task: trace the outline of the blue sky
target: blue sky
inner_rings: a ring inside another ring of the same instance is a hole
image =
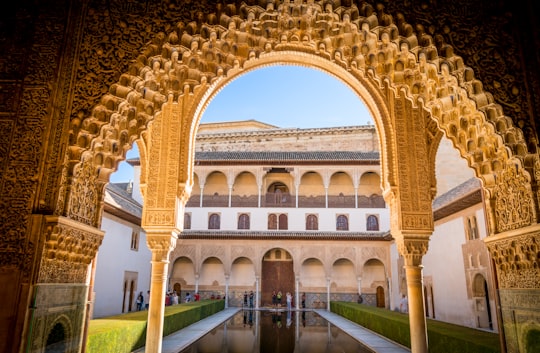
[[[241,76],[224,87],[209,104],[202,117],[201,123],[212,122],[246,120],[252,119],[285,128],[305,128],[328,127],[373,124],[370,115],[361,99],[345,84],[332,76],[317,70],[296,66],[273,66],[255,70]],[[118,171],[111,176],[111,182],[126,182],[132,179],[132,167],[123,161],[119,167]],[[127,154],[128,159],[139,156],[135,145]]]

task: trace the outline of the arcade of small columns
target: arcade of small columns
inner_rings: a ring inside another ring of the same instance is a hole
[[[237,196],[257,196],[257,204],[252,206],[261,207],[261,197],[269,192],[268,188],[274,183],[280,183],[286,186],[293,201],[286,206],[293,207],[299,207],[299,197],[324,196],[324,205],[316,205],[328,207],[334,204],[328,199],[340,195],[348,197],[354,197],[354,203],[344,207],[375,207],[359,204],[359,196],[368,201],[371,197],[378,207],[385,207],[381,196],[379,171],[372,166],[357,166],[327,166],[323,168],[319,166],[294,166],[286,167],[286,172],[269,174],[269,168],[261,166],[257,167],[250,166],[232,167],[223,166],[219,168],[198,166],[194,174],[194,184],[188,206],[193,207],[201,207],[206,206],[205,197],[211,198],[216,194],[227,199],[228,208],[232,206],[232,197]],[[362,160],[356,163],[362,164]]]
[[[216,239],[195,237],[182,238],[182,244],[170,253],[171,265],[168,284],[170,290],[174,289],[175,283],[181,283],[182,292],[200,292],[202,285],[207,292],[224,294],[226,298],[225,307],[229,306],[231,302],[241,303],[243,292],[253,290],[255,296],[254,305],[257,309],[261,305],[270,304],[268,293],[264,303],[260,297],[263,278],[262,263],[268,259],[275,260],[274,251],[278,250],[283,253],[281,260],[291,261],[293,265],[294,281],[294,289],[287,285],[274,289],[284,291],[285,287],[295,295],[294,299],[295,307],[300,309],[300,293],[305,292],[318,295],[329,311],[333,285],[339,286],[341,294],[345,293],[356,302],[358,294],[375,295],[378,286],[383,287],[385,307],[391,310],[390,295],[390,240],[382,235],[380,240],[371,239],[357,240],[312,240],[288,238],[279,240],[258,240],[256,234],[245,239],[233,239],[216,246]],[[221,266],[215,273],[207,274],[208,278],[201,278],[207,259],[215,259]],[[236,278],[234,273],[242,273],[241,277]],[[312,307],[308,300],[307,307]],[[249,239],[249,247],[245,244]]]
[[[482,180],[490,235],[486,241],[495,262],[500,287],[504,289],[521,288],[533,291],[540,288],[537,239],[540,229],[537,220],[538,199],[535,179],[540,177],[538,156],[527,155],[527,148],[521,132],[483,90],[480,83],[458,57],[448,50],[440,58],[431,42],[422,47],[409,35],[398,48],[389,34],[398,33],[395,25],[379,26],[376,20],[364,21],[354,40],[368,51],[360,61],[347,50],[338,50],[351,36],[336,37],[336,41],[307,37],[304,43],[292,38],[291,32],[306,30],[294,27],[295,23],[314,26],[299,19],[289,22],[291,28],[278,27],[271,40],[261,36],[259,41],[250,41],[257,50],[246,51],[242,35],[232,27],[220,37],[195,35],[199,42],[179,43],[177,34],[156,39],[129,73],[122,76],[83,125],[68,152],[70,163],[60,193],[59,212],[82,226],[66,225],[100,238],[85,226],[99,223],[100,208],[93,210],[86,205],[99,205],[99,191],[107,181],[122,150],[110,146],[137,140],[141,157],[141,189],[144,199],[142,224],[147,233],[147,243],[152,252],[151,292],[146,347],[147,352],[160,352],[162,340],[164,295],[170,255],[182,231],[184,208],[192,192],[194,141],[201,114],[210,100],[225,85],[240,74],[260,67],[285,63],[320,69],[346,82],[364,100],[373,116],[380,138],[383,195],[392,212],[391,232],[404,258],[409,302],[412,353],[427,353],[428,347],[422,285],[422,257],[426,253],[433,228],[432,200],[435,194],[434,160],[438,144],[443,135],[450,139]],[[175,46],[181,48],[185,65],[204,60],[198,48],[216,48],[224,40],[229,44],[242,44],[230,64],[219,63],[215,56],[207,55],[209,67],[216,67],[216,76],[207,75],[195,66],[185,66],[186,74],[169,87],[170,92],[160,90],[172,76],[164,77],[162,69],[174,70],[180,62]],[[51,270],[64,259],[55,256],[54,239],[44,247],[45,259],[39,283],[58,280]],[[134,121],[134,115],[146,119],[148,127],[139,131],[118,118]],[[329,12],[329,19],[351,30],[349,19]],[[516,348],[523,337],[507,329],[507,342]],[[81,278],[87,258],[70,260],[77,265],[75,278]],[[89,257],[100,242],[86,239],[84,252]],[[55,225],[55,219],[50,218],[51,235],[63,224]],[[502,302],[502,311],[511,312],[513,303]],[[503,324],[513,325],[513,318],[503,313]],[[538,318],[533,316],[529,326],[538,330]],[[385,58],[390,65],[375,61],[377,57]],[[96,135],[89,130],[104,125]],[[286,13],[267,9],[279,17]]]

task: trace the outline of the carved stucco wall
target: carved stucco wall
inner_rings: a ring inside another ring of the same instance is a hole
[[[170,57],[166,43],[175,46],[190,36],[199,38],[199,49],[209,44],[203,21],[215,26],[224,18],[237,16],[238,30],[250,15],[250,9],[231,2],[184,1],[179,3],[107,1],[77,2],[50,1],[27,7],[26,3],[14,3],[15,11],[8,11],[1,17],[2,47],[0,124],[6,137],[0,141],[1,196],[2,260],[2,282],[8,284],[1,294],[6,307],[14,309],[2,315],[2,337],[13,337],[21,330],[24,315],[17,315],[17,303],[25,307],[29,286],[39,278],[43,244],[47,240],[46,221],[38,214],[53,214],[70,217],[83,225],[98,227],[104,186],[134,139],[140,138],[166,98],[143,73],[151,71],[150,59],[158,56],[164,65]],[[387,38],[367,31],[366,38],[380,48],[367,48],[375,55],[356,62],[359,77],[372,95],[385,98],[372,103],[371,110],[380,110],[395,95],[399,104],[393,113],[407,111],[422,118],[431,135],[425,135],[426,159],[434,158],[438,137],[437,123],[454,142],[490,191],[486,193],[493,233],[508,232],[537,222],[539,163],[536,149],[538,142],[535,117],[539,116],[538,53],[538,35],[532,1],[519,6],[512,2],[422,2],[418,0],[383,2],[386,7],[369,6],[369,2],[354,2],[359,9],[349,13],[352,21],[358,16],[389,29]],[[311,54],[328,61],[327,70],[353,70],[353,48],[344,48],[343,41],[321,40],[315,32],[300,50],[301,37],[288,36],[295,25],[294,21],[281,22],[279,34],[288,31],[287,44],[275,34],[271,52],[282,52],[286,49]],[[531,257],[538,242],[538,232],[535,227],[522,238],[497,243],[497,249],[492,248],[499,271],[510,279],[522,261],[538,272],[537,258]],[[378,61],[381,44],[399,34],[413,50],[408,53],[394,48],[384,64]],[[241,67],[250,54],[237,38],[232,40],[239,61],[227,63],[222,72],[232,78],[235,65]],[[343,14],[352,1],[336,1],[333,12],[323,16],[342,24]],[[395,127],[378,121],[382,139],[387,138]],[[188,69],[187,78],[192,91],[201,77]],[[415,54],[414,62],[398,59],[397,50],[407,55]],[[326,50],[313,54],[313,44],[324,42]],[[253,55],[260,60],[263,46],[259,42]],[[264,13],[265,2],[253,10],[256,16]],[[502,282],[504,288],[513,288],[516,282],[509,279]],[[175,100],[186,93],[181,85],[173,96]],[[144,148],[140,148],[143,167],[148,156]],[[527,280],[524,286],[538,288],[539,283]],[[88,248],[98,248],[100,240],[98,236]],[[440,63],[449,62],[449,76]],[[53,265],[63,267],[70,256]],[[507,256],[516,251],[525,254],[521,257]],[[426,62],[422,61],[419,51],[426,51]],[[429,110],[438,123],[431,120],[424,110]],[[74,252],[77,258],[81,247],[76,247]],[[396,170],[385,167],[389,175]],[[82,274],[74,281],[83,282]],[[143,85],[147,92],[137,91]],[[392,151],[386,151],[392,161]]]
[[[167,100],[174,105],[177,99],[193,104],[193,99],[185,96],[189,91],[200,95],[209,90],[200,105],[208,104],[207,97],[222,88],[224,78],[233,77],[244,69],[275,63],[271,56],[280,53],[279,61],[297,64],[303,61],[339,76],[348,82],[358,80],[365,89],[362,96],[370,95],[375,101],[367,102],[375,116],[385,147],[382,152],[388,175],[386,188],[390,189],[403,177],[416,184],[411,193],[422,187],[411,163],[418,160],[418,167],[429,167],[417,172],[430,176],[430,185],[435,186],[432,164],[442,128],[459,148],[461,153],[484,181],[485,187],[501,194],[509,193],[509,185],[500,182],[495,191],[495,175],[501,180],[520,178],[525,182],[528,178],[522,167],[528,155],[525,141],[520,131],[516,130],[489,93],[485,93],[471,70],[464,65],[462,60],[440,42],[438,47],[424,34],[417,35],[399,32],[399,28],[379,13],[381,21],[389,26],[380,26],[377,17],[366,8],[361,12],[354,7],[348,11],[325,12],[329,8],[314,4],[311,15],[298,4],[287,4],[266,12],[258,6],[246,7],[220,15],[218,25],[208,25],[201,22],[180,23],[174,31],[158,36],[146,50],[110,90],[85,123],[96,128],[79,130],[77,150],[91,148],[96,134],[117,148],[110,150],[99,150],[97,156],[104,164],[100,174],[122,158],[123,145],[133,138],[128,126],[144,127]],[[503,216],[490,218],[495,233],[534,223],[536,216],[530,187],[521,190],[527,202],[520,205],[522,217],[514,221],[496,200],[504,198],[488,194],[492,202],[492,212]],[[432,228],[429,214],[432,190],[427,189],[421,193],[423,215],[409,215],[397,229],[406,224]],[[402,192],[394,195],[405,205],[412,200]],[[182,133],[187,134],[200,117],[194,115],[194,121],[186,125]],[[401,155],[403,145],[416,145],[415,150],[408,150],[408,155]],[[271,25],[278,27],[262,35],[253,34]],[[496,129],[512,144],[506,148],[502,139],[494,133]],[[410,131],[398,135],[397,140],[387,140],[397,131]],[[386,111],[384,101],[391,102],[394,111]],[[392,123],[381,116],[389,114],[397,119]],[[423,136],[410,137],[414,132],[430,131]],[[113,131],[96,127],[110,123]],[[349,74],[338,74],[338,66],[345,68]],[[503,170],[517,167],[516,175]],[[415,119],[402,119],[403,114],[412,115]],[[283,17],[277,24],[272,15]],[[189,183],[187,174],[179,181]],[[261,20],[252,22],[250,14]],[[182,139],[188,143],[190,136],[185,135]],[[201,114],[201,106],[193,113]],[[418,145],[418,141],[425,141],[423,146]],[[444,54],[440,57],[437,48]],[[502,223],[499,219],[511,220]],[[327,62],[317,62],[321,58]]]

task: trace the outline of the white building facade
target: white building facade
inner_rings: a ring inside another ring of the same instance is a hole
[[[181,297],[198,292],[202,299],[226,297],[227,306],[244,306],[244,293],[254,292],[254,307],[272,306],[272,291],[292,292],[294,307],[326,308],[332,300],[361,301],[365,304],[398,310],[401,297],[406,293],[403,265],[389,231],[391,216],[382,196],[380,182],[379,147],[375,126],[365,126],[316,129],[284,129],[254,121],[201,124],[197,139],[193,188],[184,212],[184,228],[170,258],[168,290],[177,292]],[[482,240],[486,235],[479,185],[452,148],[442,142],[437,159],[438,196],[434,202],[435,229],[423,262],[425,307],[427,317],[466,326],[497,330],[495,287],[488,253]],[[134,308],[132,293],[146,292],[149,283],[150,259],[143,232],[138,225],[106,211],[102,228],[108,232],[99,251],[95,281],[96,301],[94,318]],[[133,198],[141,203],[138,159],[127,161],[134,166]],[[139,231],[140,238],[138,251],[130,249],[133,231]],[[118,258],[122,260],[118,270],[111,270]]]
[[[106,189],[105,206],[102,221],[101,229],[105,231],[105,236],[98,252],[95,267],[93,294],[94,301],[92,318],[98,318],[138,310],[136,299],[138,294],[142,291],[146,301],[150,285],[151,253],[147,247],[145,233],[140,224],[142,208],[140,199],[136,200],[132,195],[132,183],[120,183],[118,184],[109,184]]]

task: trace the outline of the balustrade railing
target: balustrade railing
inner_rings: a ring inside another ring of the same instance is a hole
[[[296,203],[295,196],[288,193],[265,193],[261,200],[261,207],[295,207]],[[355,208],[355,195],[349,195],[337,196],[331,195],[328,198],[328,208]],[[300,196],[298,198],[298,208],[326,208],[326,199],[324,195],[314,196]],[[384,199],[381,195],[376,195],[368,196],[360,195],[358,198],[358,208],[385,208],[386,206]],[[258,195],[251,195],[243,196],[233,195],[231,198],[231,207],[259,207]],[[203,195],[203,207],[229,207],[229,199],[228,195]],[[200,207],[200,195],[192,195],[188,201],[185,207]]]

